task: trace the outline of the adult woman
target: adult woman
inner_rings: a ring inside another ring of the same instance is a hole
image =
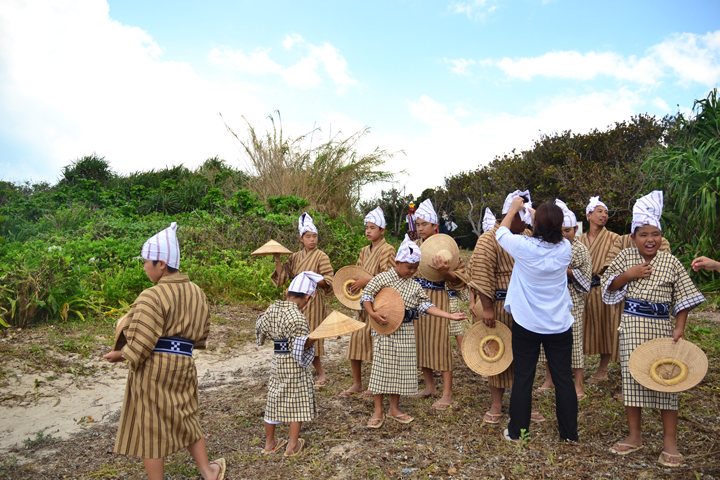
[[[556,409],[561,440],[577,441],[577,402],[571,368],[573,318],[571,314],[572,304],[567,286],[567,268],[571,261],[571,245],[562,235],[563,211],[556,205],[550,202],[541,205],[534,214],[533,237],[512,234],[509,228],[516,213],[524,208],[524,201],[518,197],[513,200],[508,213],[496,233],[497,241],[515,260],[504,308],[513,316],[515,322],[512,329],[514,365],[514,382],[510,405],[510,422],[504,437],[509,440],[519,440],[523,430],[529,432],[533,383],[541,344],[544,349],[550,371],[556,387]]]

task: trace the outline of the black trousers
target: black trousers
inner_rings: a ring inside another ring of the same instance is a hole
[[[512,328],[512,340],[514,379],[510,403],[510,420],[508,428],[510,437],[515,440],[521,436],[521,429],[529,433],[534,378],[541,345],[543,346],[552,378],[555,386],[556,398],[556,409],[560,438],[564,440],[574,441],[578,440],[577,427],[577,416],[578,406],[571,365],[572,345],[572,328],[560,334],[538,334],[530,331],[515,322]]]

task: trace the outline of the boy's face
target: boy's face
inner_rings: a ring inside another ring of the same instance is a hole
[[[399,277],[407,279],[412,278],[416,273],[418,269],[419,263],[412,263],[395,261],[395,265],[396,264],[395,268],[397,273]]]
[[[593,211],[586,215],[588,220],[590,224],[593,224],[601,227],[605,225],[609,217],[607,209],[601,206],[597,206]]]
[[[569,227],[564,227],[563,225],[562,229],[562,233],[564,238],[571,242],[574,240],[578,227],[579,226]]]
[[[643,257],[654,257],[660,247],[662,239],[662,233],[660,229],[651,225],[644,225],[636,229],[634,234],[630,235],[634,241],[640,253]]]
[[[310,231],[304,233],[300,239],[301,243],[304,245],[307,250],[312,250],[317,246],[318,240],[318,234]]]
[[[375,242],[382,238],[385,232],[385,229],[379,227],[375,224],[371,222],[367,222],[365,225],[365,235],[367,239],[371,242]]]
[[[156,283],[164,274],[166,270],[166,265],[164,261],[160,260],[153,265],[153,261],[149,260],[144,260],[144,270],[147,276],[151,282]]]
[[[417,230],[419,237],[425,240],[434,234],[435,234],[438,224],[433,224],[422,219],[418,218],[416,221]]]

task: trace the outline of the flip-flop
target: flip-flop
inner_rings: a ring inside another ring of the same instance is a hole
[[[577,400],[580,401],[586,398],[587,396],[587,394],[583,393],[579,394],[577,394]]]
[[[437,394],[433,395],[434,394],[422,394],[418,393],[418,394],[413,395],[413,398],[424,399],[437,396]]]
[[[326,380],[323,382],[318,381],[314,383],[314,387],[317,388],[321,388],[327,385],[328,384],[328,380]]]
[[[493,414],[489,412],[485,412],[483,419],[483,423],[492,424],[496,424],[500,423],[500,418],[502,417],[502,413],[500,414]]]
[[[359,392],[351,391],[347,390],[340,393],[338,395],[342,397],[350,397],[359,394]]]
[[[298,443],[300,446],[299,450],[290,454],[287,453],[287,451],[282,455],[285,457],[293,457],[298,455],[303,451],[305,444],[305,440],[303,439],[298,439]]]
[[[389,414],[386,416],[402,424],[407,424],[411,423],[414,419],[414,417],[412,417],[405,413],[401,413],[401,414],[396,416],[390,415]],[[405,417],[406,418],[401,418],[401,417]]]
[[[359,396],[362,398],[368,399],[370,398],[374,398],[374,393],[368,390],[366,390]]]
[[[544,422],[547,420],[546,419],[543,415],[538,412],[531,412],[531,416],[530,417],[531,421],[532,421],[539,423]]]
[[[219,466],[220,467],[220,471],[218,475],[217,480],[224,480],[225,476],[226,468],[226,462],[224,458],[220,458],[210,462],[210,465],[215,464]]]
[[[385,420],[385,416],[383,415],[384,416],[380,419],[375,419],[371,417],[366,424],[366,428],[377,429],[381,428],[383,425]],[[373,424],[369,422],[377,422]]]
[[[627,455],[643,448],[644,444],[639,446],[620,442],[616,442],[611,448],[610,451],[615,454],[620,455]],[[615,448],[616,446],[629,447],[625,450],[619,450]]]
[[[680,454],[670,454],[663,451],[660,455],[658,459],[658,463],[663,466],[671,468],[676,468],[681,467],[682,463],[683,456]],[[678,458],[680,461],[676,463],[672,463],[668,461],[665,461],[665,458]]]
[[[537,394],[541,394],[545,392],[550,390],[554,390],[555,389],[554,385],[553,387],[546,387],[540,386],[536,391]]]
[[[280,450],[279,449],[283,447],[287,444],[287,440],[283,439],[278,439],[275,446],[272,450],[268,451],[264,449],[262,450],[263,455],[270,455],[276,453]]]
[[[454,402],[453,402],[449,404],[437,402],[435,402],[432,406],[433,409],[440,411],[445,411],[450,409],[454,407]]]
[[[608,380],[608,376],[607,376],[601,378],[597,378],[593,376],[591,376],[587,379],[587,383],[595,384]]]

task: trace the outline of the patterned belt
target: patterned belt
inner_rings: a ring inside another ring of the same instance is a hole
[[[445,281],[434,282],[423,278],[414,277],[415,281],[420,284],[421,287],[426,290],[445,290]]]
[[[280,339],[278,340],[274,340],[274,354],[279,355],[291,354],[289,342],[287,339]]]
[[[451,298],[458,298],[458,291],[454,290],[447,290],[448,297]]]
[[[405,311],[405,315],[402,323],[407,323],[411,322],[411,321],[419,318],[418,311],[417,309],[406,309]]]
[[[601,286],[601,277],[596,275],[593,275],[591,279],[591,288],[597,287]]]
[[[670,307],[668,303],[650,303],[648,302],[630,298],[625,299],[624,313],[637,316],[648,318],[669,319]]]
[[[507,296],[507,290],[505,290],[499,289],[495,291],[495,301],[505,301]]]
[[[180,337],[175,336],[171,337],[165,337],[159,338],[157,343],[153,351],[155,353],[166,353],[175,354],[192,357],[194,342],[190,340]]]

